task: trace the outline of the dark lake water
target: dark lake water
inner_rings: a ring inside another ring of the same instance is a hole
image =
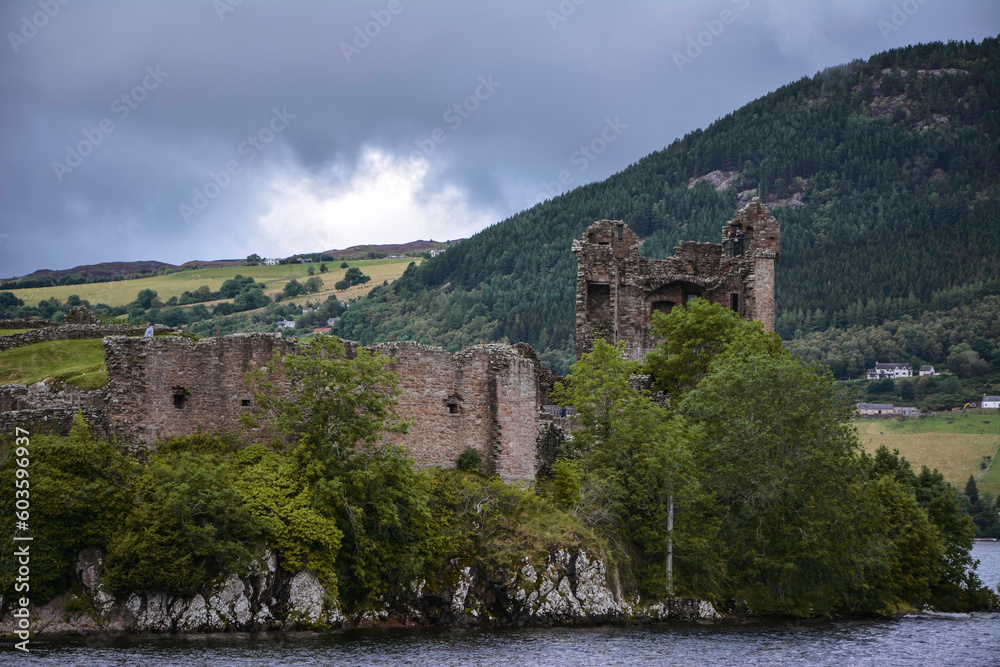
[[[222,665],[288,666],[295,665],[411,665],[507,667],[534,665],[557,667],[647,665],[924,665],[1000,666],[1000,614],[929,614],[889,620],[825,621],[738,624],[678,624],[625,628],[473,630],[395,630],[312,633],[229,634],[178,636],[146,635],[33,641],[30,659],[6,645],[0,655],[0,664],[87,665],[179,665],[183,666]],[[981,560],[980,577],[994,588],[1000,583],[1000,543],[978,543],[972,554]]]

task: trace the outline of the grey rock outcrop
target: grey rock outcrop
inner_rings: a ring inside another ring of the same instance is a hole
[[[82,606],[67,593],[32,611],[31,627],[34,634],[121,632],[148,632],[152,633],[242,631],[395,625],[441,625],[461,627],[588,625],[629,621],[710,620],[720,618],[710,603],[692,598],[674,598],[646,608],[622,596],[603,560],[583,551],[558,549],[538,568],[526,556],[512,571],[488,569],[477,563],[456,563],[437,580],[418,583],[408,609],[382,609],[354,619],[345,618],[314,572],[302,571],[291,576],[280,569],[276,555],[269,550],[254,561],[243,575],[232,574],[206,591],[188,598],[158,592],[113,596],[102,583],[104,554],[97,548],[84,549],[73,569],[83,590],[92,604],[89,613],[74,611]],[[13,633],[14,620],[9,616],[0,620],[0,635]]]

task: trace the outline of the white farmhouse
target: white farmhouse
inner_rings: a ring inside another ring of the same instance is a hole
[[[867,371],[868,379],[880,379],[891,378],[912,377],[912,370],[909,364],[901,363],[877,363],[875,369],[870,369]]]

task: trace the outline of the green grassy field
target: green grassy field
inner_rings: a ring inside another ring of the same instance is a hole
[[[48,378],[54,378],[81,389],[90,390],[107,385],[108,376],[104,361],[104,349],[100,338],[90,339],[47,341],[0,352],[0,384],[19,384],[30,385]]]
[[[327,262],[329,271],[321,275],[318,270],[320,263],[194,269],[166,275],[124,281],[14,290],[14,294],[28,305],[37,305],[40,301],[54,297],[62,301],[73,294],[93,304],[102,303],[112,306],[124,305],[134,300],[142,289],[153,289],[163,302],[174,296],[180,297],[183,292],[196,290],[203,285],[208,285],[212,291],[217,291],[224,281],[238,275],[249,276],[267,285],[266,293],[273,295],[280,291],[288,281],[294,278],[303,283],[308,277],[308,268],[312,267],[324,282],[324,289],[316,294],[308,295],[308,299],[325,300],[327,296],[336,294],[344,300],[366,294],[370,289],[386,280],[391,281],[400,276],[411,261],[421,262],[423,258],[403,258],[353,261],[348,264],[359,267],[366,275],[371,276],[372,281],[340,292],[335,291],[333,285],[344,276],[346,269],[340,268],[340,262]],[[306,301],[303,296],[296,300]]]
[[[22,333],[29,331],[29,329],[23,328],[18,329],[0,329],[0,336],[5,335],[10,335]]]
[[[883,443],[891,450],[896,449],[919,471],[921,466],[938,469],[951,484],[962,491],[970,474],[976,476],[985,457],[997,457],[1000,441],[1000,414],[995,410],[945,414],[929,417],[881,420],[869,419],[855,421],[861,443],[871,454]],[[994,464],[980,480],[980,488],[996,495],[1000,494],[1000,464]]]

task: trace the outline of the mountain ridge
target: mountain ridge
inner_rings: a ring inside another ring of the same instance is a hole
[[[604,181],[587,184],[500,221],[401,277],[395,284],[376,288],[343,318],[341,334],[364,343],[407,338],[452,349],[483,340],[528,341],[548,364],[563,371],[573,359],[574,262],[569,246],[592,221],[612,216],[625,220],[645,241],[641,252],[648,257],[668,257],[679,240],[718,241],[719,231],[747,195],[759,194],[782,224],[782,260],[777,269],[777,305],[784,319],[806,310],[834,324],[859,303],[914,296],[927,303],[935,290],[993,279],[1000,273],[998,169],[1000,126],[1000,48],[995,37],[979,43],[934,43],[897,49],[817,73],[786,85],[640,159]],[[727,187],[718,190],[703,178],[715,171],[734,172]]]

